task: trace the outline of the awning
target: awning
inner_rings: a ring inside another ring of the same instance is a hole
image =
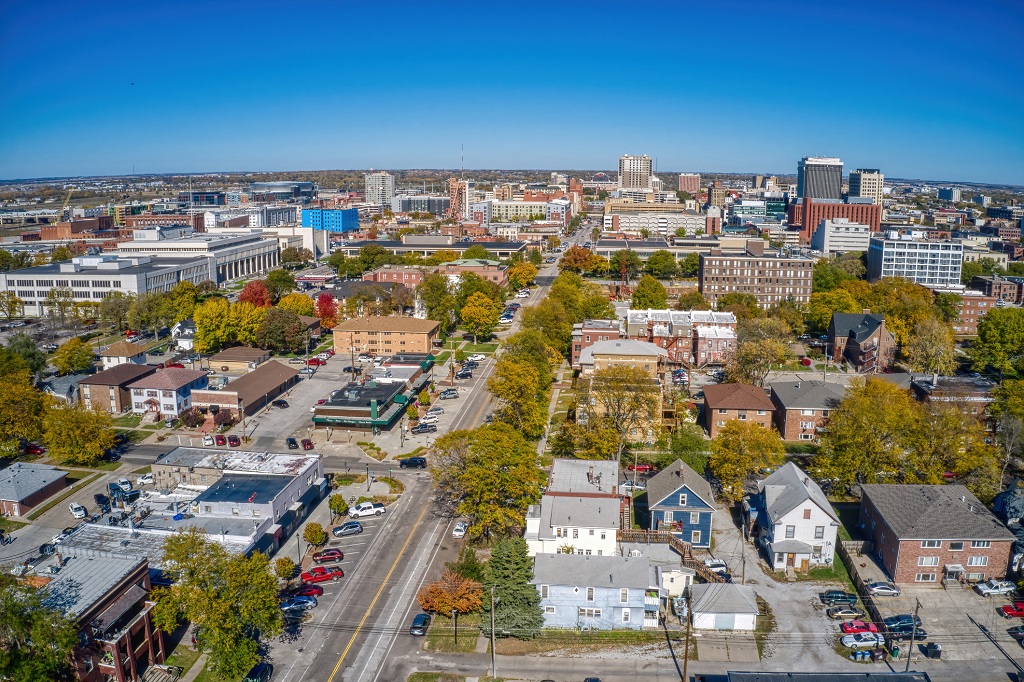
[[[967,572],[962,564],[944,564],[944,570],[946,574],[965,573]]]
[[[147,593],[145,589],[137,585],[132,585],[127,591],[97,617],[92,621],[91,625],[96,632],[105,633],[106,630],[132,608],[137,603],[145,597]]]
[[[810,555],[812,552],[812,547],[806,543],[792,539],[786,539],[768,544],[768,549],[774,553],[795,554],[805,554]]]

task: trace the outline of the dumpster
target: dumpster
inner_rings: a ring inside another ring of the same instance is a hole
[[[941,644],[936,643],[932,642],[927,645],[925,649],[925,654],[927,658],[934,659],[941,659]]]

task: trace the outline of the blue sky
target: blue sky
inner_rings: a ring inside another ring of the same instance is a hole
[[[0,1],[0,178],[222,170],[288,170],[342,168],[455,168],[464,143],[467,168],[613,169],[620,153],[649,153],[664,170],[792,172],[803,155],[837,155],[851,168],[878,167],[889,176],[1024,184],[1024,4],[1016,0],[986,0],[968,5],[942,0],[762,2],[473,2],[175,2],[105,0],[101,3]]]

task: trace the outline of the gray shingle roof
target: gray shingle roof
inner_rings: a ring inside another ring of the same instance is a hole
[[[796,382],[788,381],[771,383],[771,388],[781,404],[787,409],[833,409],[845,395],[845,387],[841,384],[819,381],[806,381],[802,380]]]
[[[79,384],[115,386],[120,386],[157,372],[157,368],[155,365],[127,363],[123,363],[97,373],[81,380]]]
[[[533,584],[562,585],[585,587],[645,589],[651,587],[650,562],[646,557],[628,557],[568,554],[538,554],[535,559]]]
[[[867,314],[833,313],[831,324],[835,332],[835,336],[846,338],[852,334],[856,341],[861,342],[873,334],[884,321],[884,316]]]
[[[643,358],[667,357],[667,351],[652,343],[626,339],[597,342],[581,351],[580,364],[593,364],[593,358],[595,354],[608,355],[635,356],[639,362]]]
[[[131,557],[71,556],[56,578],[46,586],[43,603],[75,617],[80,617],[102,599],[119,583],[138,568],[146,559]]]
[[[691,587],[691,608],[694,613],[724,613],[755,614],[759,612],[753,587],[727,583],[710,583],[708,584],[696,584]]]
[[[818,484],[792,462],[788,462],[758,484],[759,491],[763,496],[765,509],[771,522],[775,523],[778,519],[791,511],[809,499],[831,516],[835,522],[840,523],[838,518]]]
[[[619,506],[617,499],[598,497],[579,497],[546,495],[541,498],[540,512],[541,516],[539,534],[540,538],[551,539],[555,537],[554,527],[618,529],[620,525]]]
[[[938,485],[896,484],[863,484],[863,496],[872,503],[899,540],[931,539],[978,540],[1014,540],[1015,536],[964,486],[959,484]]]
[[[715,506],[712,490],[709,482],[678,458],[671,465],[648,480],[646,487],[649,506],[653,506],[663,501],[681,487],[685,485],[711,507]]]
[[[66,473],[53,466],[23,462],[16,462],[0,471],[0,499],[15,502],[20,502],[46,486],[65,477]]]

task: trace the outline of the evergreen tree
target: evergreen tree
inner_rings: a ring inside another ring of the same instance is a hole
[[[537,636],[544,620],[540,604],[540,596],[535,586],[529,583],[533,576],[533,560],[529,557],[526,541],[519,536],[500,541],[496,546],[487,565],[483,605],[484,614],[489,614],[491,606],[491,591],[493,587],[494,607],[494,634],[498,637],[515,637],[521,639],[530,639]],[[490,618],[485,616],[482,630],[485,635],[490,635]]]

